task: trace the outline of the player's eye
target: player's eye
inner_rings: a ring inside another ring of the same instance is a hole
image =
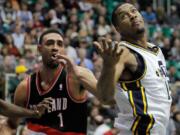
[[[122,13],[119,15],[121,20],[125,19],[127,16],[125,13]]]
[[[61,47],[63,46],[63,42],[61,40],[57,40],[57,45]]]
[[[47,45],[52,45],[56,42],[53,40],[48,40],[44,43]]]
[[[130,11],[133,13],[137,12],[137,10],[138,9],[134,8]]]

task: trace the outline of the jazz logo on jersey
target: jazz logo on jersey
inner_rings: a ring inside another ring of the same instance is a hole
[[[59,90],[62,91],[63,87],[63,85],[61,84],[59,84]]]
[[[167,77],[167,72],[166,67],[163,65],[162,61],[158,61],[159,68],[160,66],[159,72],[162,77]]]

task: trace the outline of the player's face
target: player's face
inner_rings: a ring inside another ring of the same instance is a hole
[[[144,21],[140,13],[139,12],[133,5],[127,3],[122,5],[116,10],[117,18],[117,22],[118,26],[116,27],[117,31],[121,33],[122,35],[126,36],[130,36],[136,34],[141,34],[143,32],[144,34],[145,29],[144,25]]]
[[[42,45],[40,45],[39,50],[42,56],[42,58],[44,65],[50,68],[57,68],[59,64],[56,60],[53,59],[57,53],[64,54],[65,51],[64,50],[63,37],[56,33],[50,33],[46,35],[43,38]]]

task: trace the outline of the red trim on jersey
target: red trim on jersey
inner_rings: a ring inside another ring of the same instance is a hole
[[[25,107],[28,108],[29,101],[30,95],[30,88],[31,80],[31,76],[28,76],[27,81],[26,95],[26,100]]]
[[[87,93],[84,95],[86,96],[84,96],[80,99],[75,98],[77,97],[73,97],[72,90],[70,88],[69,79],[70,77],[68,73],[67,72],[66,81],[67,91],[69,96],[71,99],[73,101],[77,103],[82,103],[86,101],[87,99]]]
[[[54,86],[56,83],[62,71],[63,67],[62,64],[57,71],[55,75],[55,76],[51,82],[50,86],[48,86],[50,87],[44,90],[40,88],[42,87],[38,86],[40,85],[39,72],[36,73],[36,85],[39,95],[43,95],[51,91]]]
[[[85,133],[70,132],[62,132],[55,129],[49,127],[36,124],[28,123],[27,125],[28,129],[32,130],[33,131],[38,133],[38,132],[47,134],[48,135],[85,135]]]

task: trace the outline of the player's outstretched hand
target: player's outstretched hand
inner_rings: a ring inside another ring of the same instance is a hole
[[[94,45],[99,53],[102,57],[104,61],[104,65],[105,64],[109,66],[116,65],[118,62],[123,51],[123,49],[121,49],[118,42],[117,41],[113,42],[112,41],[111,39],[107,39],[103,37],[102,37],[99,42],[97,41],[93,42]]]

